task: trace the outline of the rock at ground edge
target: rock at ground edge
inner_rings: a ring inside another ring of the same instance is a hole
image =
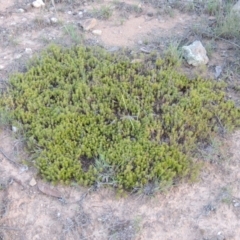
[[[209,59],[207,56],[206,51],[206,49],[205,49],[200,41],[194,41],[191,45],[187,46],[183,46],[182,48],[183,52],[183,57],[187,60],[188,64],[195,66],[204,65],[205,65],[208,63]]]
[[[29,185],[33,187],[34,186],[38,183],[36,182],[35,178],[32,178],[29,183]]]
[[[97,22],[98,21],[94,18],[90,18],[92,19],[86,19],[85,21],[81,22],[80,21],[80,26],[86,31],[88,31],[92,29],[96,26]]]
[[[51,188],[50,185],[44,184],[39,182],[38,185],[38,189],[43,193],[50,196],[58,198],[61,198],[61,193],[57,190],[55,188]]]

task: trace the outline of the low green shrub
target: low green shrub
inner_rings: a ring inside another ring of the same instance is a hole
[[[224,126],[230,130],[240,125],[240,110],[235,107],[233,101],[227,101],[224,93],[225,83],[201,79],[190,80],[185,76],[176,71],[171,63],[158,59],[134,63],[126,57],[117,53],[111,54],[100,48],[94,47],[74,47],[68,50],[55,45],[47,49],[29,68],[26,73],[18,73],[10,78],[9,87],[0,101],[1,108],[4,112],[8,111],[12,120],[11,124],[16,126],[20,125],[27,140],[28,149],[36,156],[35,162],[42,176],[46,179],[53,182],[61,181],[67,183],[74,180],[81,184],[90,185],[97,181],[110,182],[120,189],[128,189],[139,188],[153,181],[164,182],[170,182],[190,174],[193,166],[190,156],[195,149],[198,142],[207,140],[212,133],[217,131]]]

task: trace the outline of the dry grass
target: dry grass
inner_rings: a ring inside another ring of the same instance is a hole
[[[123,219],[119,217],[114,214],[114,210],[110,208],[108,208],[99,218],[105,229],[107,230],[108,234],[108,239],[111,240],[130,240],[135,239],[136,235],[139,230],[139,220],[137,219],[135,220]]]

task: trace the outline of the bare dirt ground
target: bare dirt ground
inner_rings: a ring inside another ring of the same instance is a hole
[[[176,240],[180,239],[193,240],[240,240],[240,130],[221,139],[213,139],[212,143],[206,151],[202,153],[203,169],[197,182],[193,183],[181,183],[177,186],[171,187],[150,197],[143,194],[118,197],[114,191],[109,189],[88,189],[77,186],[53,186],[42,181],[34,168],[26,165],[27,154],[23,150],[22,139],[14,137],[12,131],[5,129],[1,129],[0,134],[0,240],[75,239],[98,240],[111,239],[137,239],[141,240],[150,239]],[[27,0],[0,0],[0,83],[8,78],[9,74],[17,70],[23,71],[28,59],[52,42],[67,45],[79,43],[96,44],[100,45],[111,51],[124,47],[130,48],[133,52],[153,50],[163,52],[171,39],[180,39],[186,43],[196,39],[197,35],[188,30],[195,24],[201,26],[201,19],[198,15],[190,13],[184,13],[177,10],[168,10],[166,14],[151,5],[134,0],[130,0],[122,2],[98,1],[78,1],[74,4],[70,1],[55,2],[55,7],[51,5],[51,1],[47,1],[44,9],[32,8]],[[197,71],[197,73],[212,77],[216,65],[227,66],[230,61],[234,61],[234,54],[230,44],[224,41],[215,42],[208,67]],[[79,26],[79,22],[86,18],[98,16],[98,23],[94,29],[101,30],[102,35],[95,35],[90,32],[84,32]],[[186,66],[187,73],[193,74],[194,70]],[[58,19],[57,23],[51,21],[52,16]],[[209,43],[204,39],[200,39],[205,43]],[[111,13],[108,19],[103,19]],[[228,77],[233,75],[228,71]],[[235,97],[229,92],[230,97]]]

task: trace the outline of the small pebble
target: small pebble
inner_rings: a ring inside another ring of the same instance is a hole
[[[240,203],[239,202],[235,202],[237,203],[234,203],[234,207],[240,207]]]
[[[16,11],[19,13],[24,13],[26,11],[24,9],[20,8]]]
[[[38,8],[46,6],[45,5],[45,3],[41,0],[37,0],[33,2],[32,5],[33,7]]]
[[[33,187],[34,186],[38,183],[36,182],[35,178],[32,178],[30,182],[29,181],[29,185]]]
[[[30,48],[26,48],[25,51],[26,54],[32,54],[32,49]]]
[[[95,35],[101,36],[100,35],[102,34],[102,30],[94,30],[91,32]]]
[[[4,68],[4,66],[2,65],[0,65],[0,70],[3,70]]]
[[[154,14],[152,12],[148,12],[147,15],[149,17],[153,17]]]
[[[18,130],[19,129],[15,126],[12,126],[12,130],[15,134]]]
[[[53,17],[50,19],[51,23],[57,23],[58,21],[58,19],[54,17]]]

